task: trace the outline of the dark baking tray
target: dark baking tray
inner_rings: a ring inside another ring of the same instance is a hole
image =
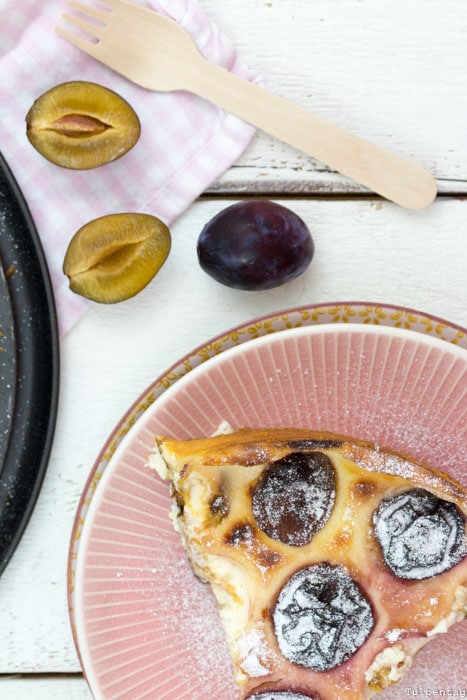
[[[9,562],[22,536],[37,499],[49,459],[56,419],[58,398],[59,347],[56,315],[52,289],[46,262],[35,226],[24,198],[4,158],[0,152],[0,575]]]

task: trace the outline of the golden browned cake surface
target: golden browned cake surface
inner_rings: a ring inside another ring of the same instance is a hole
[[[214,437],[181,441],[159,436],[152,463],[162,477],[171,480],[174,500],[173,518],[196,574],[210,583],[216,596],[242,697],[257,700],[354,700],[365,698],[400,679],[420,646],[465,616],[467,577],[465,550],[466,493],[461,486],[444,474],[371,445],[339,436],[296,429],[242,430]]]

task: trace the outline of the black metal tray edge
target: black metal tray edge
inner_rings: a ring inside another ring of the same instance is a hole
[[[15,223],[8,231],[8,236],[0,236],[0,258],[9,272],[6,276],[13,313],[15,342],[16,382],[13,414],[6,456],[0,467],[0,575],[10,561],[23,535],[38,498],[45,475],[53,442],[58,408],[59,382],[59,334],[53,292],[48,267],[36,227],[24,197],[8,164],[0,152],[0,180],[10,196],[8,205]]]

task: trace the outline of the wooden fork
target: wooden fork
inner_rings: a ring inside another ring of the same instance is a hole
[[[108,9],[85,5],[77,0],[68,0],[68,6],[78,13],[62,15],[64,19],[90,37],[59,27],[55,28],[58,33],[83,51],[140,86],[155,91],[189,90],[334,169],[378,194],[407,208],[418,209],[429,205],[436,195],[436,182],[430,173],[414,163],[368,142],[331,123],[295,104],[208,61],[201,55],[188,32],[174,20],[154,11],[123,0],[99,0],[99,5]]]

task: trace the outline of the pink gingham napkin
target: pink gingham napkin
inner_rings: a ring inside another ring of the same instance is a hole
[[[92,219],[105,214],[129,211],[151,213],[169,224],[238,158],[249,142],[254,132],[252,127],[201,99],[186,92],[156,93],[141,89],[84,54],[53,32],[66,8],[64,0],[0,0],[0,149],[11,167],[31,211],[46,255],[53,285],[60,329],[63,334],[78,321],[90,303],[69,291],[68,282],[61,269],[68,243],[75,231]],[[133,106],[141,121],[142,133],[137,145],[119,160],[93,170],[79,171],[65,170],[50,163],[34,150],[26,138],[25,117],[34,100],[51,87],[70,80],[86,80],[98,83],[116,91]],[[255,78],[238,57],[232,44],[206,15],[195,0],[149,0],[141,3],[169,15],[181,23],[190,33],[206,58],[250,80]]]

